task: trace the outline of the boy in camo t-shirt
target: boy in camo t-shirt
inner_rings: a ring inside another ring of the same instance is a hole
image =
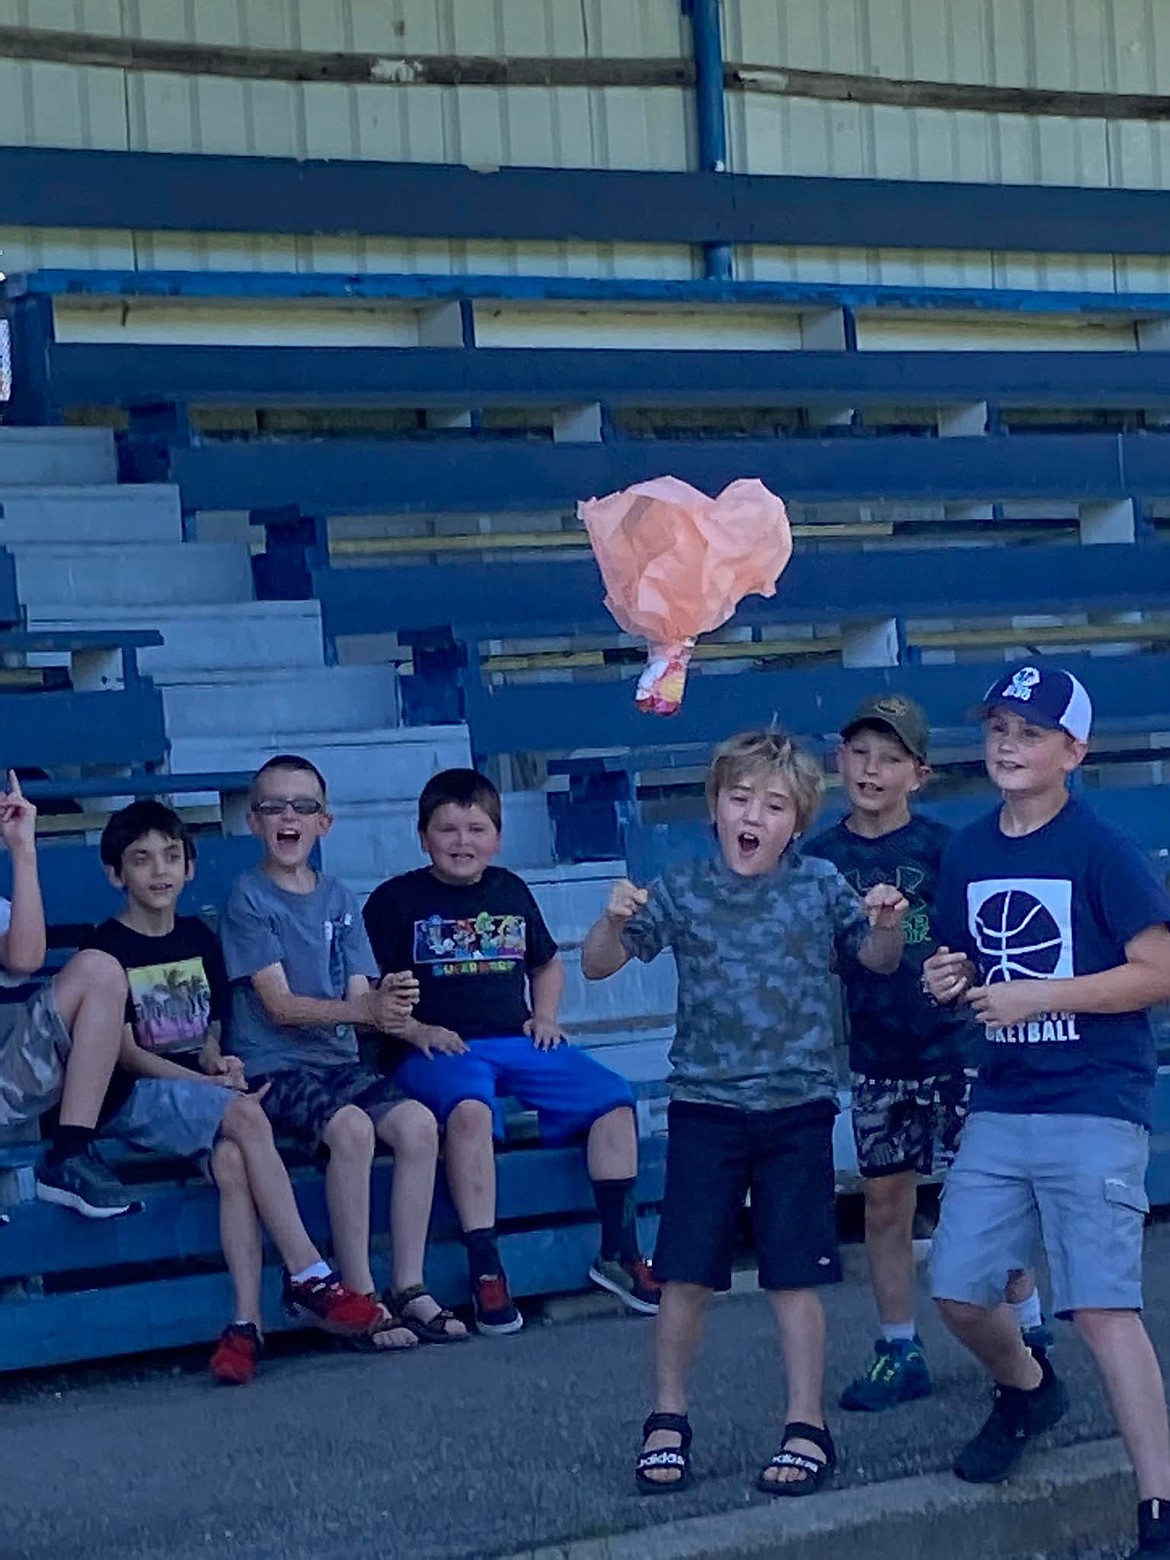
[[[736,1222],[749,1187],[761,1282],[774,1308],[787,1375],[787,1409],[781,1445],[758,1479],[767,1494],[793,1496],[816,1492],[836,1463],[821,1403],[826,1321],[816,1288],[841,1278],[835,1228],[832,1134],[837,1105],[830,967],[834,949],[846,951],[876,972],[893,971],[901,959],[906,901],[897,888],[877,884],[861,901],[830,862],[804,858],[794,843],[814,818],[822,785],[819,768],[782,733],[762,730],[734,738],[718,748],[707,779],[708,802],[720,849],[716,856],[669,870],[647,890],[620,881],[582,948],[585,978],[604,979],[636,957],[648,962],[669,947],[676,958],[679,988],[672,1068],[666,1184],[654,1271],[663,1288],[657,1327],[655,1407],[645,1424],[636,1473],[639,1489],[649,1494],[681,1489],[688,1481],[691,1431],[687,1417],[687,1381],[712,1291],[729,1289]]]

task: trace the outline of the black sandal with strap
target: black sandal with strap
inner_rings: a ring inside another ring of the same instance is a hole
[[[417,1284],[397,1293],[387,1289],[383,1294],[383,1302],[399,1321],[401,1325],[409,1329],[422,1344],[449,1344],[469,1341],[469,1332],[450,1333],[447,1329],[449,1323],[458,1321],[453,1312],[446,1308],[440,1307],[433,1316],[425,1321],[408,1314],[406,1308],[418,1299],[428,1296],[429,1292],[423,1284]]]
[[[675,1492],[684,1488],[690,1481],[690,1451],[692,1440],[692,1430],[686,1414],[656,1412],[649,1415],[644,1424],[642,1432],[643,1444],[656,1430],[677,1433],[680,1438],[680,1446],[646,1450],[644,1446],[638,1457],[635,1470],[636,1483],[641,1494],[658,1494]],[[649,1469],[678,1469],[678,1478],[660,1479],[650,1477]]]
[[[803,1422],[789,1422],[784,1429],[781,1448],[770,1460],[758,1477],[757,1489],[770,1496],[798,1497],[817,1493],[838,1465],[833,1439],[827,1427],[819,1427]],[[809,1441],[824,1453],[824,1462],[803,1453],[786,1450],[789,1442],[797,1439]],[[766,1477],[768,1470],[773,1469],[793,1468],[801,1472],[804,1477],[787,1480]]]

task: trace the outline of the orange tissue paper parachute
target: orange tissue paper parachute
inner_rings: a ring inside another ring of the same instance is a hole
[[[783,502],[756,479],[735,480],[713,499],[682,481],[668,476],[578,504],[578,514],[587,530],[606,588],[606,605],[622,629],[649,641],[648,664],[637,684],[636,701],[641,710],[663,716],[676,713],[682,701],[688,664],[698,636],[724,625],[748,593],[771,597],[792,553],[791,531]]]

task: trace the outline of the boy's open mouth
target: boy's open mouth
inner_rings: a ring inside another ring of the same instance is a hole
[[[291,827],[283,827],[277,831],[277,842],[282,843],[297,844],[301,838],[301,830]]]
[[[738,847],[742,855],[751,856],[760,848],[761,842],[760,837],[754,831],[746,830],[740,830],[736,837]]]

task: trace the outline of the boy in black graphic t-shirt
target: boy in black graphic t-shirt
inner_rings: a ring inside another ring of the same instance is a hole
[[[918,1179],[948,1164],[954,1155],[967,1110],[967,1066],[975,1060],[978,1032],[968,1013],[932,1004],[921,988],[923,963],[934,946],[932,919],[940,862],[950,831],[938,821],[912,814],[910,803],[928,778],[929,721],[923,708],[897,693],[883,693],[863,701],[842,727],[838,763],[850,809],[846,817],[808,844],[806,854],[827,857],[862,896],[876,883],[895,884],[909,900],[902,962],[892,975],[875,975],[849,956],[840,967],[848,1013],[853,1128],[864,1192],[867,1254],[881,1332],[869,1367],[841,1396],[844,1409],[876,1412],[927,1395],[933,1387],[913,1315],[914,1267],[912,1239]],[[1031,1273],[1013,1274],[1007,1289],[1018,1323],[1032,1342],[1048,1341]]]
[[[493,784],[474,770],[450,770],[432,777],[419,798],[419,832],[432,866],[391,879],[373,892],[363,911],[372,947],[383,973],[413,968],[421,993],[412,1017],[383,1056],[403,1090],[432,1109],[446,1132],[445,1162],[452,1196],[464,1230],[477,1328],[487,1336],[514,1333],[524,1324],[508,1290],[495,1239],[495,1175],[493,1135],[500,1136],[499,1096],[510,1095],[538,1113],[543,1138],[554,1142],[586,1138],[588,1163],[601,1223],[601,1250],[589,1276],[636,1312],[655,1313],[659,1294],[638,1246],[633,1193],[637,1167],[637,1141],[632,1092],[626,1080],[565,1042],[557,1017],[565,979],[555,943],[528,886],[512,872],[491,865],[500,845],[501,802]]]
[[[100,853],[111,881],[127,894],[123,913],[93,929],[85,945],[112,955],[123,966],[130,984],[120,1058],[100,1118],[103,1133],[169,1158],[188,1158],[207,1164],[220,1192],[223,1249],[234,1292],[234,1319],[222,1335],[209,1367],[221,1384],[241,1385],[254,1377],[262,1345],[260,1298],[262,1221],[287,1266],[286,1295],[301,1316],[331,1332],[362,1337],[379,1321],[375,1302],[342,1286],[309,1238],[258,1096],[249,1094],[242,1061],[222,1051],[220,1030],[230,1005],[227,977],[217,937],[200,919],[175,914],[178,897],[194,872],[194,846],[180,817],[158,802],[141,800],[112,815],[102,834]]]

